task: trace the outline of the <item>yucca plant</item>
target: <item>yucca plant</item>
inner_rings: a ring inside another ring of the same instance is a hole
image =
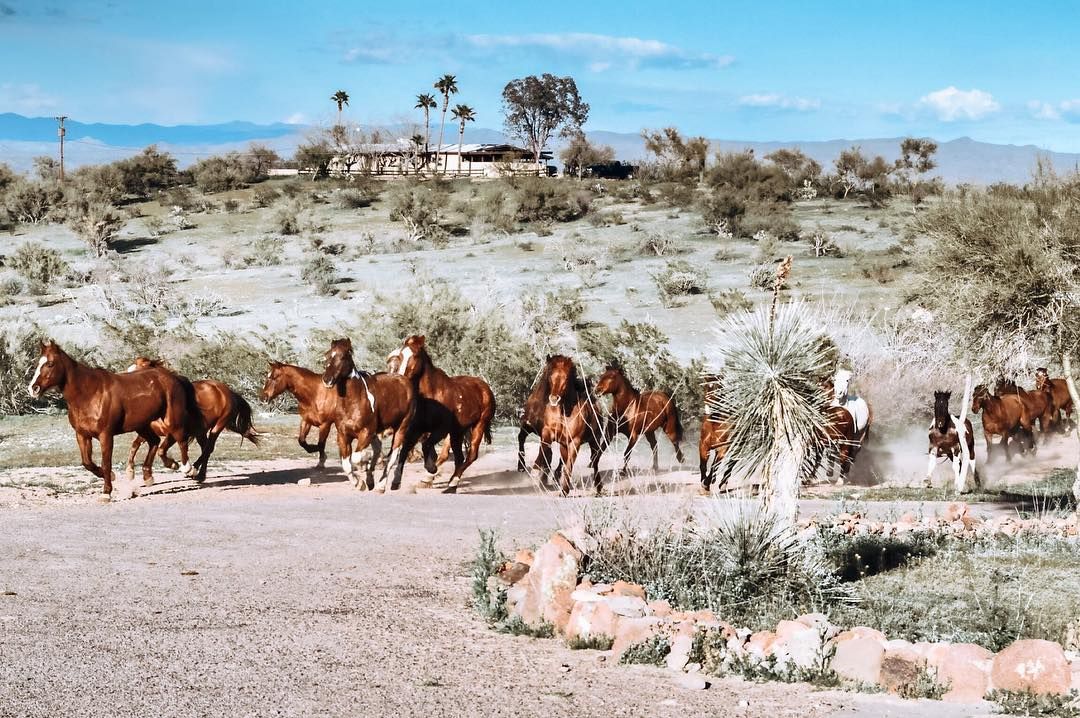
[[[800,481],[817,451],[827,442],[821,380],[827,376],[836,355],[833,343],[805,303],[791,303],[734,315],[723,322],[718,330],[724,341],[715,348],[715,361],[722,375],[722,390],[710,393],[708,409],[727,418],[734,426],[728,460],[735,461],[735,471],[745,478],[760,478],[765,507],[781,525],[792,526],[796,520],[798,492]]]

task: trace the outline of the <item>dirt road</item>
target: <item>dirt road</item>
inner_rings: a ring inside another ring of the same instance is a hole
[[[91,494],[62,500],[12,502],[0,514],[0,716],[295,716],[384,715],[407,716],[670,716],[705,713],[728,716],[966,716],[986,713],[926,702],[909,704],[885,697],[813,690],[809,687],[721,680],[704,692],[688,692],[659,669],[608,665],[593,651],[571,651],[557,641],[506,636],[489,630],[467,606],[469,590],[466,562],[474,550],[478,528],[498,528],[507,548],[544,539],[575,502],[538,496],[520,475],[485,472],[484,463],[501,463],[505,457],[484,457],[469,494],[444,496],[430,490],[385,496],[355,492],[334,471],[316,472],[308,459],[226,465],[202,489],[164,473],[152,496],[100,506]]]

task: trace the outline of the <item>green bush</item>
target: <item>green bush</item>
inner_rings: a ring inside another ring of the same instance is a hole
[[[57,185],[38,182],[29,182],[21,181],[14,184],[7,192],[4,199],[7,213],[18,222],[30,224],[36,224],[47,218],[52,210],[62,204],[63,194]]]
[[[736,288],[732,288],[709,294],[709,300],[717,314],[721,316],[725,316],[733,313],[750,310],[753,306],[753,302],[740,290]]]
[[[338,207],[345,210],[350,210],[363,209],[372,205],[374,198],[367,193],[359,189],[345,189],[336,193],[335,200]]]
[[[761,264],[751,268],[748,274],[749,283],[752,288],[767,291],[773,291],[776,278],[776,268],[770,264]]]
[[[33,369],[40,355],[40,348],[38,342],[42,337],[38,328],[31,325],[18,324],[6,327],[0,338],[0,415],[17,415],[29,413],[34,407],[43,407],[58,402],[57,395],[53,392],[37,400],[31,398],[27,390]]]
[[[86,203],[79,207],[71,223],[71,227],[83,240],[91,251],[96,257],[103,257],[111,247],[123,225],[123,219],[112,205],[97,203]]]
[[[515,195],[516,203],[516,220],[523,222],[567,222],[582,218],[588,213],[591,202],[591,194],[567,183],[545,178],[524,178],[518,184]]]
[[[445,228],[441,224],[442,214],[450,202],[445,188],[440,185],[424,185],[416,183],[403,183],[396,186],[389,199],[391,221],[400,221],[405,225],[411,239],[415,241],[428,240],[438,245],[445,243],[447,236]]]
[[[311,285],[319,295],[328,296],[334,294],[334,286],[338,279],[337,270],[332,260],[325,253],[315,252],[304,264],[301,271],[301,277],[303,281]]]
[[[274,230],[283,236],[296,235],[300,233],[300,226],[296,211],[291,208],[282,207],[276,212],[272,220]]]
[[[247,266],[276,266],[283,263],[285,248],[285,241],[282,237],[272,236],[265,236],[253,242],[249,253],[244,256],[243,263]]]
[[[35,241],[28,241],[19,246],[16,251],[5,259],[5,264],[26,280],[30,293],[37,295],[46,293],[53,285],[64,284],[71,273],[71,268],[59,252]]]
[[[495,624],[503,621],[507,618],[506,607],[506,590],[493,591],[489,587],[490,579],[494,578],[507,560],[507,556],[497,548],[495,531],[481,529],[478,548],[470,564],[472,605],[488,623]]]
[[[265,185],[261,185],[256,187],[252,194],[252,202],[253,206],[263,208],[271,206],[279,197],[279,192],[272,187]],[[286,185],[286,187],[294,188],[294,185]]]
[[[652,275],[654,281],[657,287],[660,299],[664,306],[677,306],[683,296],[703,294],[707,291],[707,281],[703,271],[683,260],[670,261],[663,270]]]
[[[215,156],[199,160],[190,170],[194,178],[196,185],[202,192],[213,193],[228,191],[239,189],[256,180],[251,167],[245,163],[241,155],[235,152],[231,152],[223,156]]]
[[[665,659],[671,649],[670,644],[666,636],[660,634],[656,634],[648,639],[631,645],[619,657],[619,663],[624,664],[632,664],[660,666],[664,665]]]
[[[190,211],[196,208],[196,201],[194,195],[188,187],[184,186],[176,186],[163,193],[158,201],[161,206],[168,208],[173,208],[177,207],[184,211]]]

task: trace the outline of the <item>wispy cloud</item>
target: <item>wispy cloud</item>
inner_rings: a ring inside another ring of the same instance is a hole
[[[1032,116],[1036,119],[1058,121],[1062,120],[1072,123],[1080,123],[1080,99],[1072,99],[1056,103],[1051,103],[1032,100],[1027,106]]]
[[[0,83],[0,112],[12,112],[24,115],[37,115],[50,112],[58,108],[59,104],[58,99],[45,93],[37,84]]]
[[[961,120],[978,120],[1000,111],[1000,105],[991,94],[978,89],[961,90],[952,85],[943,89],[932,92],[919,99],[919,106],[931,110],[942,122],[951,122]]]
[[[16,10],[10,5],[6,3],[0,2],[0,20],[6,19],[16,15]]]
[[[480,34],[465,36],[466,43],[477,50],[498,50],[513,49],[549,51],[565,57],[573,57],[587,62],[591,70],[599,72],[618,67],[674,69],[720,69],[734,63],[734,56],[692,51],[656,40],[589,33],[534,33],[536,34],[496,35]]]
[[[775,93],[742,95],[738,100],[738,104],[744,107],[801,112],[807,112],[819,109],[821,104],[820,100],[815,98],[789,97]]]

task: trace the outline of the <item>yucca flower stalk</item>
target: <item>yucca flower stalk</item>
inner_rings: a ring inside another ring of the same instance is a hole
[[[721,389],[709,397],[708,408],[731,421],[734,427],[728,457],[735,462],[735,472],[743,478],[760,478],[765,509],[781,525],[788,527],[795,525],[800,482],[817,453],[827,441],[821,380],[828,376],[834,357],[833,343],[805,303],[791,303],[733,316],[720,325],[715,361],[722,377]]]

